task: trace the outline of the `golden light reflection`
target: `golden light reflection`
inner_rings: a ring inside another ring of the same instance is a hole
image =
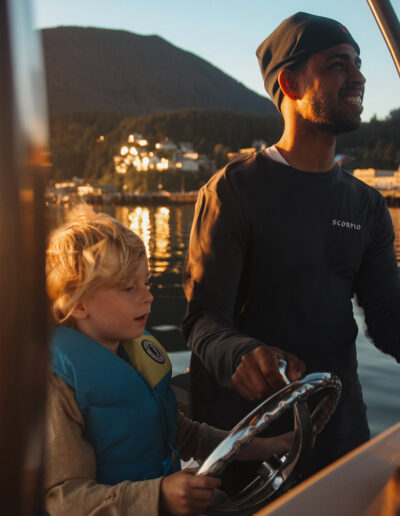
[[[161,273],[168,269],[169,261],[165,259],[170,257],[169,249],[170,245],[170,209],[166,207],[159,207],[155,214],[154,248],[154,257],[156,260],[154,266],[154,272]]]
[[[166,170],[169,168],[169,163],[168,159],[164,158],[161,158],[160,163],[159,161],[156,165],[157,170],[161,171]]]
[[[147,171],[149,167],[150,160],[146,155],[144,158],[143,156],[142,163],[142,170]]]
[[[143,240],[148,258],[152,257],[151,256],[150,244],[151,230],[150,213],[149,208],[145,207],[137,207],[129,213],[128,217],[129,223],[129,227],[139,235],[142,240]]]
[[[126,206],[119,206],[116,208],[115,217],[116,219],[121,221],[125,226],[129,227],[130,222],[129,221],[128,217],[130,212],[129,208]]]
[[[179,255],[183,255],[183,249],[185,249],[185,243],[183,240],[183,224],[182,220],[183,218],[183,214],[182,209],[178,207],[175,212],[175,230],[174,232],[176,240],[176,246],[178,250],[175,252]]]

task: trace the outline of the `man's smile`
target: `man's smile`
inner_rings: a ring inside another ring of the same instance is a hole
[[[341,94],[342,99],[348,104],[355,106],[360,113],[362,112],[363,108],[362,104],[363,100],[363,93],[360,89],[356,88],[358,89],[353,89],[350,91],[345,91],[347,92]]]

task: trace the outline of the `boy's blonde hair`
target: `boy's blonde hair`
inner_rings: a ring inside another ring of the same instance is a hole
[[[104,213],[96,213],[88,205],[78,205],[70,213],[65,224],[56,229],[51,233],[46,255],[46,267],[47,289],[51,304],[52,314],[56,323],[74,327],[73,319],[71,315],[77,303],[84,297],[100,287],[116,286],[125,284],[133,279],[138,267],[146,254],[143,242],[135,233],[116,220]]]

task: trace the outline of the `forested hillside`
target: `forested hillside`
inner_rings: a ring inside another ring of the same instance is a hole
[[[109,115],[60,115],[52,118],[50,127],[53,170],[52,174],[53,178],[69,178],[75,176],[91,179],[99,179],[113,171],[113,155],[117,154],[130,133],[140,133],[153,144],[167,137],[176,142],[192,142],[197,152],[206,154],[211,158],[217,160],[219,164],[225,161],[227,152],[250,146],[254,139],[265,139],[269,144],[277,140],[282,129],[281,117],[256,117],[215,110],[189,110],[155,115],[123,118]],[[98,140],[101,134],[105,139]]]
[[[138,132],[153,143],[167,137],[177,142],[192,142],[197,152],[204,153],[221,164],[226,161],[226,153],[250,146],[255,139],[262,139],[271,144],[278,140],[282,130],[282,119],[276,116],[262,117],[242,115],[226,111],[212,110],[188,110],[154,115],[125,118],[121,115],[97,114],[61,115],[52,117],[50,131],[53,168],[51,174],[53,179],[59,178],[84,177],[91,181],[109,177],[113,174],[113,155],[118,154],[120,148],[126,141],[128,134]],[[356,131],[340,136],[338,140],[337,153],[344,153],[352,157],[351,168],[365,168],[369,167],[397,169],[400,158],[400,109],[393,111],[386,120],[372,119],[369,123],[365,123]],[[98,139],[102,135],[105,139]]]

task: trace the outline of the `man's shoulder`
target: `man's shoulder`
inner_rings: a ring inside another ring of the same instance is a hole
[[[265,155],[261,152],[253,152],[253,153],[240,156],[226,164],[224,167],[215,172],[208,182],[204,185],[203,189],[216,192],[222,184],[229,184],[233,187],[242,187],[248,184],[254,184],[254,181],[259,174],[265,174],[270,161],[273,167],[273,162],[265,157]]]
[[[349,188],[351,188],[355,195],[363,196],[361,197],[366,198],[375,203],[384,203],[386,202],[384,198],[380,192],[373,187],[369,185],[363,181],[354,176],[352,171],[347,169],[341,168],[340,180]]]

